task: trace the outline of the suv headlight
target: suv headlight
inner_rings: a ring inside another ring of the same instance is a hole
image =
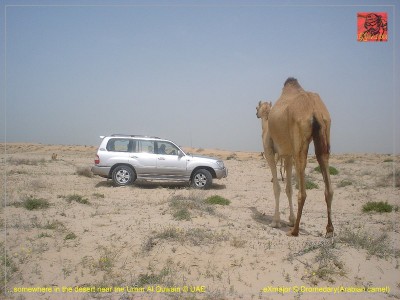
[[[219,168],[223,169],[224,168],[224,164],[223,161],[218,161],[216,162],[219,167]]]

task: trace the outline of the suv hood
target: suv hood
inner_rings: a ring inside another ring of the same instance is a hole
[[[192,154],[188,154],[186,155],[194,159],[205,160],[216,161],[220,160],[214,157],[209,156],[195,155]]]

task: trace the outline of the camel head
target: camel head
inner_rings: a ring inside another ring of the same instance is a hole
[[[257,112],[256,113],[257,118],[263,118],[268,119],[268,116],[272,107],[272,102],[263,102],[261,100],[256,108]]]

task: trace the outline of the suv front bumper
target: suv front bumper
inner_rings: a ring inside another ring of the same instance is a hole
[[[226,178],[228,174],[228,169],[226,168],[222,168],[224,169],[215,169],[216,177],[217,179]]]

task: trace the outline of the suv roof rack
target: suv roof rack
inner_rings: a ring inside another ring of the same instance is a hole
[[[160,139],[159,137],[153,136],[138,135],[122,134],[113,134],[109,136],[116,137],[122,136],[129,137],[138,137],[151,138]]]

